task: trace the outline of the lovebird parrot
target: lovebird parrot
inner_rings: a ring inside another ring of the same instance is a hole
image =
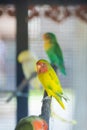
[[[45,33],[43,36],[44,44],[44,48],[49,58],[52,65],[54,64],[55,66],[59,68],[60,72],[65,75],[66,75],[66,72],[64,63],[63,54],[58,42],[57,41],[56,37],[53,33],[47,32],[49,33]]]
[[[36,60],[36,56],[35,58],[32,53],[28,50],[24,50],[26,51],[22,51],[18,56],[18,60],[20,64],[21,62],[22,66],[23,72],[26,79],[28,80],[30,77],[32,73],[36,71],[36,66],[35,65],[37,58]],[[33,78],[30,82],[31,86],[35,88],[40,88],[41,85],[39,81],[38,80],[37,76]]]
[[[15,129],[16,130],[48,130],[48,126],[45,120],[40,117],[36,116],[29,116],[31,117],[26,117],[21,119],[17,125]]]
[[[56,74],[56,73],[48,61],[43,59],[40,59],[40,60],[36,62],[36,65],[38,77],[47,93],[49,97],[53,96],[59,103],[62,108],[65,109],[64,103],[63,103],[62,99],[65,99],[67,102],[68,99],[64,94],[62,87],[60,83],[60,81]]]

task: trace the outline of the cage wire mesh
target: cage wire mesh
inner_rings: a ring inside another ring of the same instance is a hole
[[[62,121],[59,117],[63,117],[66,120],[72,120],[74,117],[79,123],[77,124],[81,124],[81,120],[79,116],[78,107],[79,105],[80,107],[80,112],[82,109],[82,119],[85,123],[85,117],[84,119],[87,104],[85,94],[86,96],[86,89],[87,79],[86,81],[87,73],[86,65],[87,61],[86,55],[87,41],[86,35],[87,33],[87,24],[83,22],[74,16],[72,16],[68,18],[64,21],[59,24],[48,18],[43,15],[44,11],[44,10],[48,9],[48,6],[37,6],[37,8],[40,13],[40,17],[35,17],[28,22],[28,28],[29,44],[29,48],[30,50],[38,59],[43,58],[49,60],[44,50],[43,45],[42,35],[46,32],[51,32],[55,33],[63,52],[65,64],[66,68],[67,76],[63,76],[59,71],[58,74],[62,85],[65,90],[66,93],[70,99],[69,103],[65,103],[66,107],[66,111],[63,111],[55,100],[54,98],[52,101],[52,108],[58,117],[56,117],[58,118],[51,117],[50,122],[50,130],[56,130],[56,128],[60,129],[61,130],[71,130],[73,129],[72,124]],[[15,39],[11,40],[5,40],[7,49],[6,52],[6,77],[6,85],[5,83],[3,87],[0,86],[0,91],[11,91],[15,90],[15,58],[16,48]],[[7,97],[6,93],[0,93],[0,107],[1,105],[0,112],[0,129],[6,130],[13,130],[15,126],[15,119],[16,103],[15,99],[13,100],[8,104],[7,104],[3,102],[6,97]],[[31,96],[32,102],[30,99],[29,112],[30,110],[30,115],[33,114],[37,114],[37,116],[40,112],[41,106],[41,97],[36,98],[32,97]],[[35,112],[35,109],[33,109],[38,103],[38,107]],[[82,101],[85,107],[82,107],[81,103]],[[0,78],[0,82],[5,79]],[[83,94],[83,98],[79,95]],[[0,77],[4,77],[3,74]],[[77,127],[80,129],[81,125],[80,127]],[[8,26],[10,26],[9,23]]]
[[[6,130],[14,129],[16,122],[16,103],[15,99],[11,101],[8,105],[6,102],[7,97],[12,93],[9,93],[15,90],[16,80],[15,73],[16,75],[15,71],[16,57],[16,50],[15,37],[16,25],[16,21],[15,17],[11,17],[5,13],[4,12],[2,16],[0,16],[0,129],[4,129],[2,130],[8,129]],[[0,10],[1,8],[3,6],[0,6]],[[4,5],[2,9],[4,10]],[[3,63],[2,61],[3,59]]]
[[[3,57],[3,54],[1,58],[5,58],[3,59],[4,61],[4,76],[1,72],[0,70],[1,75],[0,82],[3,80],[4,80],[4,84],[2,86],[0,83],[0,129],[4,129],[2,130],[9,129],[7,130],[11,129],[14,129],[16,121],[15,118],[16,120],[16,103],[15,99],[11,101],[8,105],[6,102],[7,99],[11,93],[9,92],[13,92],[15,89],[16,80],[15,73],[15,41],[11,40],[12,39],[8,40],[5,39],[4,41],[5,43],[4,42],[5,46],[5,57]],[[0,64],[1,68],[2,67],[1,65],[3,64]]]

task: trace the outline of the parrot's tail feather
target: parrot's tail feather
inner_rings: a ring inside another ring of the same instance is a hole
[[[62,96],[63,98],[66,102],[71,100],[64,94]]]
[[[71,100],[67,97],[63,96],[63,98],[66,102]]]
[[[67,74],[66,71],[64,64],[65,63],[60,63],[58,66],[60,71],[61,71],[62,74],[66,75]]]
[[[57,95],[55,95],[55,98],[59,103],[64,110],[65,108],[65,107],[61,97]]]
[[[57,93],[59,94],[58,95],[66,101],[66,102],[70,100],[66,95],[62,94]]]
[[[65,76],[66,74],[65,68],[60,68],[61,71]]]
[[[63,74],[66,75],[66,71],[64,69]]]

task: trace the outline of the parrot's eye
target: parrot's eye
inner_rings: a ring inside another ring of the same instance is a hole
[[[45,67],[46,66],[43,62],[42,65],[42,67]]]
[[[50,36],[48,35],[45,36],[47,37],[45,38],[50,39]]]

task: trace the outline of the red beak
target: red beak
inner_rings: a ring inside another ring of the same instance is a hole
[[[43,67],[43,63],[38,61],[36,64],[37,66],[37,73],[40,74],[38,73],[43,73],[47,72],[48,69],[47,68],[45,65]]]

